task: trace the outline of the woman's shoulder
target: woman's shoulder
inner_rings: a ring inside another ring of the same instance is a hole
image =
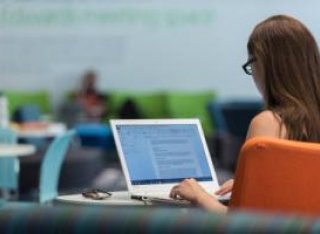
[[[282,123],[281,117],[277,114],[276,113],[269,110],[265,110],[256,115],[251,121],[248,131],[247,135],[247,139],[252,137],[259,136],[267,136],[280,138],[284,138],[285,134],[285,130]]]
[[[253,122],[257,124],[274,123],[282,124],[281,123],[281,117],[277,114],[274,112],[270,110],[265,110],[259,113],[253,118],[251,122]]]

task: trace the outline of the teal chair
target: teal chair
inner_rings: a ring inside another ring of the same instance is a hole
[[[66,132],[66,133],[55,138],[51,144],[46,152],[41,165],[40,171],[39,194],[39,202],[32,202],[10,201],[0,199],[0,209],[4,209],[9,207],[21,208],[36,207],[40,204],[48,203],[58,196],[58,185],[59,177],[63,161],[66,154],[68,148],[74,135],[75,135],[75,131],[71,130]]]
[[[58,196],[58,185],[59,177],[62,166],[63,161],[71,141],[75,134],[75,131],[71,130],[64,134],[56,137],[49,147],[45,155],[41,164],[40,172],[39,193],[39,202],[44,203],[48,202],[52,200]]]
[[[8,192],[11,190],[16,191],[18,187],[18,177],[19,163],[17,158],[10,155],[10,157],[6,158],[7,157],[2,158],[1,156],[0,161],[0,187],[3,191],[4,192]],[[17,138],[15,133],[11,130],[7,128],[0,128],[0,143],[7,144],[14,144],[17,142]],[[5,194],[8,195],[10,194]]]

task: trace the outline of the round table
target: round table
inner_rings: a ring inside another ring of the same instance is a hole
[[[112,194],[111,196],[105,199],[99,200],[95,200],[83,197],[81,194],[63,195],[57,197],[56,200],[57,201],[65,203],[75,204],[80,205],[80,204],[95,205],[121,205],[132,206],[139,205],[137,206],[146,205],[146,202],[138,200],[134,200],[130,198],[128,191],[118,191],[116,192],[111,192]]]
[[[15,158],[23,156],[27,156],[32,154],[35,153],[36,149],[35,146],[26,144],[0,144],[0,158]],[[10,196],[9,189],[2,189],[2,199],[6,200],[10,198]],[[19,171],[15,172],[18,173],[19,173]],[[16,162],[19,163],[19,161]]]

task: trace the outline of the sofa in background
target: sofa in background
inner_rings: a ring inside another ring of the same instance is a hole
[[[109,99],[109,108],[110,114],[109,118],[119,118],[119,113],[121,108],[127,100],[131,100],[135,103],[140,114],[145,118],[164,118],[168,116],[167,110],[166,109],[166,105],[165,94],[161,92],[136,92],[122,91],[124,92],[118,91],[113,91],[108,93]]]
[[[133,115],[138,115],[139,118],[198,118],[200,119],[206,136],[212,136],[213,132],[213,125],[206,108],[207,104],[215,99],[215,93],[211,91],[183,92],[148,92],[110,91],[108,94],[108,104],[107,109],[110,113],[105,120],[107,124],[111,118],[122,118],[121,113],[125,104],[129,101],[134,104],[134,111]],[[79,124],[74,125],[83,146],[89,146],[107,149],[114,148],[113,140],[111,131],[104,123],[98,124],[79,123]],[[72,95],[66,95],[67,98]]]
[[[234,171],[236,167],[238,155],[241,147],[245,141],[247,133],[248,128],[252,118],[257,114],[263,110],[263,104],[262,100],[237,100],[233,100],[223,101],[219,101],[215,100],[208,103],[207,108],[211,120],[215,125],[215,140],[216,142],[215,153],[219,156],[220,166],[227,170]]]
[[[202,92],[172,92],[167,94],[166,99],[168,113],[171,118],[200,118],[201,122],[204,132],[206,136],[211,136],[213,133],[214,127],[206,108],[207,104],[214,101],[216,97],[214,92],[210,91],[204,91]]]
[[[105,120],[105,122],[112,118],[119,118],[119,112],[124,103],[128,100],[133,101],[136,105],[139,112],[142,118],[200,118],[204,131],[207,136],[213,134],[213,124],[208,113],[206,108],[208,103],[216,99],[216,94],[213,90],[191,91],[165,91],[161,92],[157,91],[152,92],[134,91],[126,91],[112,90],[105,93],[109,96],[108,103],[109,116]],[[45,91],[13,91],[7,90],[5,93],[8,99],[10,116],[13,117],[16,110],[25,105],[34,105],[38,106],[41,113],[46,115],[57,116],[57,114],[53,114],[49,94]],[[65,99],[70,101],[71,94],[70,92],[65,95]]]
[[[198,118],[200,119],[206,136],[212,136],[214,129],[214,127],[207,110],[207,104],[215,100],[217,94],[213,91],[207,90],[201,91],[177,91],[155,92],[140,92],[118,91],[112,91],[108,92],[110,108],[110,115],[107,119],[119,117],[119,111],[126,100],[132,100],[136,105],[138,110],[143,118]]]

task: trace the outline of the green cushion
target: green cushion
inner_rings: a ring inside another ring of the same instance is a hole
[[[175,92],[167,93],[166,98],[166,103],[168,110],[169,117],[174,118],[199,118],[202,124],[203,129],[206,136],[212,135],[213,131],[213,125],[207,110],[208,103],[214,100],[216,96],[215,92],[211,91],[201,91],[199,92]]]
[[[117,118],[118,116],[119,109],[120,109],[124,102],[128,99],[129,95],[128,93],[124,92],[109,92],[108,108],[111,118]]]
[[[111,117],[118,117],[118,113],[120,109],[124,102],[130,98],[137,106],[138,110],[140,111],[143,118],[163,118],[166,116],[165,99],[163,93],[156,93],[123,92],[115,91],[117,92],[110,92],[110,107]]]
[[[166,117],[167,112],[166,114],[165,98],[163,94],[159,93],[154,93],[156,94],[147,94],[136,96],[134,99],[137,103],[143,115],[147,118],[162,118]]]
[[[42,113],[51,113],[51,107],[50,98],[47,92],[45,91],[38,91],[34,92],[28,91],[30,92],[22,91],[6,91],[5,93],[7,97],[8,100],[9,110],[10,115],[13,116],[12,115],[16,109],[24,105],[31,104],[38,105]]]

